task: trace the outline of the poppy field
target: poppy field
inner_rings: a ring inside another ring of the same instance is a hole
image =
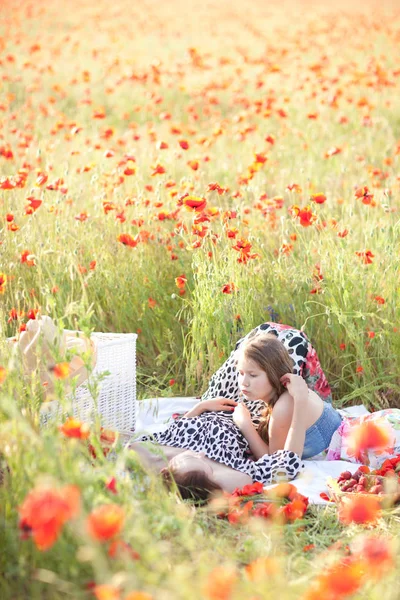
[[[193,508],[143,472],[134,453],[124,450],[118,437],[109,436],[107,453],[100,425],[71,422],[39,428],[39,411],[47,393],[39,380],[24,378],[5,340],[19,335],[40,315],[51,316],[60,328],[110,332],[137,332],[137,397],[199,396],[240,337],[262,322],[275,321],[303,329],[311,340],[332,389],[335,407],[363,404],[370,410],[400,406],[400,321],[399,317],[400,233],[400,66],[398,60],[400,11],[395,2],[290,0],[285,3],[237,0],[214,2],[146,2],[73,0],[66,4],[41,0],[3,0],[0,11],[0,599],[151,600],[265,598],[396,598],[398,510],[383,511],[374,497],[365,503],[355,496],[343,515],[335,504],[314,508],[290,486],[283,486],[271,502],[257,489],[248,489],[209,507]],[[60,360],[55,375],[55,394],[62,397],[68,364]]]

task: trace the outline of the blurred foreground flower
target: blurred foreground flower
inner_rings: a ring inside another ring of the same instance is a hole
[[[231,567],[218,566],[209,574],[208,579],[203,589],[204,597],[208,600],[230,600],[237,578],[237,572]]]
[[[49,549],[56,541],[64,524],[69,520],[78,514],[80,506],[80,490],[75,486],[70,485],[59,489],[55,489],[43,487],[36,488],[30,492],[19,509],[20,518],[19,525],[24,540],[31,535],[35,543],[38,548],[43,551]]]
[[[384,419],[377,421],[364,420],[361,424],[354,425],[351,429],[348,440],[348,454],[360,462],[365,462],[365,456],[369,449],[379,454],[391,448],[394,443],[394,433],[392,428]]]
[[[95,539],[101,542],[109,540],[117,536],[120,532],[123,526],[125,517],[123,509],[119,505],[113,504],[105,504],[94,509],[87,519],[88,530],[91,536]]]
[[[260,557],[250,563],[245,567],[245,571],[248,578],[252,581],[268,580],[272,575],[272,577],[281,573],[280,563],[276,557],[271,557],[267,556],[265,557]]]
[[[93,588],[93,592],[97,600],[120,600],[121,596],[118,588],[112,585],[106,584],[97,585]]]
[[[71,371],[69,363],[65,362],[63,362],[55,365],[51,370],[54,375],[57,379],[65,379],[69,376]]]
[[[375,524],[381,515],[381,502],[378,496],[370,495],[370,496],[355,494],[354,497],[349,497],[343,498],[339,507],[338,514],[339,520],[346,525],[353,522],[359,524]]]
[[[130,544],[120,539],[118,539],[111,542],[108,548],[108,556],[111,558],[117,558],[122,556],[126,556],[133,560],[140,560],[140,554],[133,549]]]
[[[6,373],[7,373],[5,368],[1,366],[0,367],[0,384],[1,384],[5,381],[6,377]]]
[[[0,294],[4,294],[5,292],[7,281],[7,277],[5,273],[1,273],[0,271]]]
[[[367,565],[368,576],[376,580],[378,580],[395,567],[395,556],[391,541],[381,536],[371,536],[367,537],[363,536],[352,545],[352,554],[361,556]]]
[[[103,584],[99,585],[95,585],[93,588],[93,593],[97,600],[154,600],[152,595],[142,591],[134,591],[130,592],[126,595],[121,595],[119,588],[113,585],[107,584]]]
[[[302,600],[339,600],[350,596],[360,589],[364,582],[365,572],[363,562],[354,557],[346,557],[321,574],[315,579],[310,588],[302,598]]]
[[[87,439],[90,434],[89,426],[85,423],[83,423],[73,417],[69,417],[63,425],[59,426],[59,429],[64,436],[72,438],[83,439]]]

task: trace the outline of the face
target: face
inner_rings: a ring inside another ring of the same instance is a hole
[[[273,395],[275,391],[268,379],[267,374],[260,367],[257,363],[241,355],[237,364],[239,388],[242,394],[249,400],[262,400],[267,403]]]
[[[202,470],[211,480],[213,477],[213,471],[212,464],[208,460],[203,452],[196,452],[189,450],[187,450],[175,456],[169,461],[169,465],[174,472],[179,472],[180,474],[184,474],[188,472]]]

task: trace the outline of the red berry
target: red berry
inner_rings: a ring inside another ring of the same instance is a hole
[[[341,473],[340,478],[344,479],[342,480],[347,480],[351,479],[352,476],[350,471],[343,471],[345,472]]]
[[[342,488],[342,491],[350,491],[350,487],[351,489],[354,485],[354,483],[351,483],[351,479],[350,481],[346,481]]]

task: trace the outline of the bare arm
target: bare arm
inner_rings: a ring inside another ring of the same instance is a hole
[[[251,420],[251,416],[249,411],[245,405],[241,402],[236,408],[233,415],[233,419],[235,423],[239,428],[241,432],[248,442],[250,449],[256,460],[265,454],[269,454],[270,450],[268,444],[261,438]]]
[[[184,415],[185,418],[198,416],[203,413],[207,411],[225,411],[229,410],[233,411],[237,404],[234,400],[223,398],[217,398],[206,401],[200,402],[196,405]]]
[[[290,426],[285,443],[284,449],[295,452],[300,458],[304,448],[306,429],[306,420],[309,391],[304,379],[300,376],[289,374],[284,376],[281,380],[286,386],[289,393],[292,396],[294,403],[293,413]]]
[[[294,408],[294,404],[292,396],[286,391],[278,400],[273,408],[269,424],[269,429],[268,429],[270,444],[270,451],[271,453],[284,448],[292,421]]]

